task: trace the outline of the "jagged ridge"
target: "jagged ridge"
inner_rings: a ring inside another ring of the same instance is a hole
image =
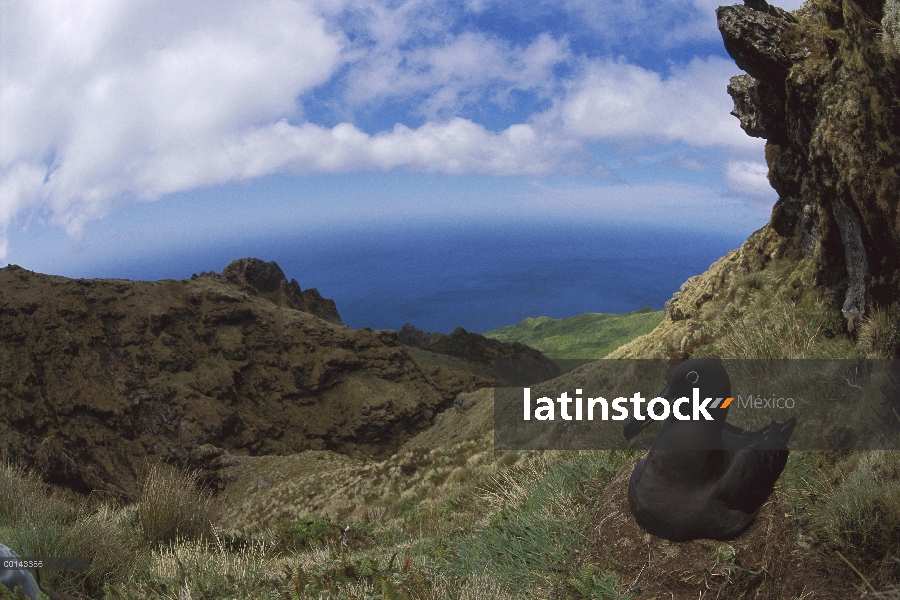
[[[40,470],[48,480],[86,493],[96,488],[127,497],[134,496],[136,476],[148,458],[186,463],[217,456],[217,448],[253,454],[286,454],[315,448],[373,455],[390,451],[430,422],[435,410],[448,405],[459,391],[474,388],[478,378],[455,378],[448,388],[439,368],[420,370],[392,331],[353,330],[340,324],[333,302],[287,282],[277,264],[244,258],[229,265],[221,276],[206,273],[184,281],[75,280],[33,273],[12,265],[0,270],[0,454]]]

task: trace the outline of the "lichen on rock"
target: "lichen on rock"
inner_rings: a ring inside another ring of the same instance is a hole
[[[900,106],[895,66],[881,49],[879,36],[890,34],[896,7],[893,3],[813,0],[792,14],[757,0],[745,4],[718,8],[716,16],[727,50],[746,74],[733,77],[728,89],[735,102],[735,113],[748,135],[767,138],[766,158],[769,166],[769,179],[779,196],[771,221],[773,231],[791,242],[795,256],[813,258],[817,283],[840,310],[850,329],[863,317],[870,304],[889,305],[900,297],[900,214],[898,210]]]
[[[709,271],[688,280],[665,305],[667,318],[651,333],[614,352],[611,356],[686,355],[708,346],[725,329],[722,324],[743,312],[754,293],[753,277],[785,295],[783,300],[795,303],[803,298],[816,304],[826,337],[854,336],[871,308],[888,307],[900,300],[900,54],[894,46],[900,24],[898,0],[809,0],[791,14],[762,0],[745,0],[744,4],[717,8],[718,25],[728,52],[745,73],[733,76],[727,89],[735,104],[732,112],[748,135],[766,139],[765,157],[770,183],[779,196],[769,222],[751,236],[743,246],[713,264]]]

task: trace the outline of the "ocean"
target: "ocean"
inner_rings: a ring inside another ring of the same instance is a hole
[[[436,226],[401,226],[298,234],[226,243],[167,258],[164,275],[158,266],[131,264],[122,276],[138,279],[189,276],[192,271],[221,270],[233,259],[248,256],[277,261],[289,278],[296,278],[302,289],[317,288],[324,297],[334,299],[343,322],[352,328],[398,329],[408,322],[426,331],[450,332],[458,326],[480,333],[533,317],[567,318],[586,312],[626,313],[648,305],[659,310],[688,277],[704,272],[711,263],[742,243],[750,232],[699,232],[631,224],[517,222],[503,225],[465,223]]]

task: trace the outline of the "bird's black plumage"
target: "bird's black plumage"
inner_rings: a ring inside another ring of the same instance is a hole
[[[748,526],[770,494],[787,461],[788,455],[787,444],[797,420],[792,419],[780,424],[775,422],[756,432],[747,431],[726,423],[728,408],[710,410],[715,420],[683,421],[671,417],[664,421],[647,454],[634,468],[629,483],[629,505],[638,524],[649,533],[673,541],[684,541],[703,538],[722,540],[734,538]],[[672,400],[683,397],[691,398],[694,387],[700,389],[700,397],[725,398],[731,396],[731,382],[720,360],[699,358],[683,362],[671,371],[666,387],[660,396]],[[630,439],[651,421],[640,422],[632,418],[625,426],[624,435]]]

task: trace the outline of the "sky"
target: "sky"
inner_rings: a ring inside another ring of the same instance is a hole
[[[106,266],[229,240],[368,227],[545,219],[672,223],[700,229],[757,229],[767,221],[776,196],[767,183],[762,141],[741,131],[725,86],[740,71],[726,53],[715,25],[715,0],[537,0],[515,3],[496,0],[153,0],[0,0],[0,261],[55,275],[104,276]],[[797,9],[797,0],[781,0],[780,7]]]

